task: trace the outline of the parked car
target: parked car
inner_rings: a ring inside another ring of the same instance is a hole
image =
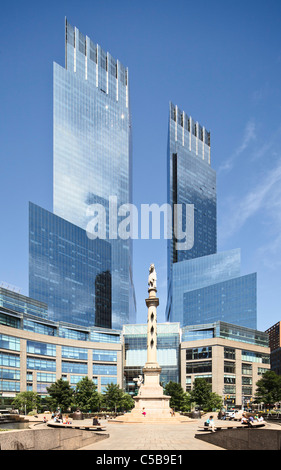
[[[233,419],[235,419],[237,416],[238,410],[227,410],[225,413],[226,418],[230,420]]]

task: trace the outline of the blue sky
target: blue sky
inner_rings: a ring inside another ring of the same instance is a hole
[[[205,0],[198,2],[186,0],[152,0],[40,1],[6,2],[1,7],[0,50],[1,69],[0,82],[1,121],[0,128],[1,150],[1,206],[0,281],[21,288],[21,293],[28,295],[28,201],[52,211],[52,85],[53,61],[64,66],[64,20],[66,15],[69,22],[129,67],[133,139],[133,202],[138,206],[143,203],[166,203],[166,160],[169,100],[211,131],[211,148],[212,166],[217,172],[218,220],[218,251],[241,247],[242,274],[258,272],[258,328],[263,331],[281,319],[281,114],[281,0],[255,1]],[[166,297],[166,240],[136,240],[134,244],[134,274],[139,322],[145,322],[148,267],[154,261],[157,270],[159,298],[158,321],[164,321]]]

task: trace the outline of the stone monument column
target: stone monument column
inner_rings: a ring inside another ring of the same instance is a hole
[[[149,298],[145,300],[148,308],[147,332],[147,360],[146,367],[152,367],[154,363],[154,365],[158,365],[157,360],[157,316],[156,309],[159,304],[159,300],[156,296],[156,289],[150,287],[149,292]]]
[[[175,423],[183,422],[190,419],[179,416],[178,413],[171,413],[171,409],[169,403],[171,397],[164,395],[163,388],[160,384],[160,378],[161,368],[157,361],[157,308],[159,304],[159,300],[156,295],[157,294],[156,283],[157,278],[154,264],[151,264],[149,269],[148,288],[148,297],[145,301],[148,308],[147,327],[147,361],[143,368],[144,380],[141,375],[135,380],[139,388],[138,395],[133,397],[135,402],[135,406],[131,412],[115,419],[114,422],[126,422]]]
[[[161,368],[157,361],[157,308],[159,304],[159,300],[156,295],[157,294],[156,283],[157,278],[154,264],[151,264],[149,269],[148,288],[148,297],[145,301],[148,308],[147,327],[147,361],[143,368],[144,379],[142,384],[140,386],[138,395],[134,397],[135,403],[135,408],[132,412],[132,416],[137,412],[141,413],[145,411],[146,419],[161,419],[169,417],[170,419],[170,412],[169,401],[170,397],[163,394],[163,389],[160,383],[160,378]]]
[[[154,264],[151,264],[149,271],[148,288],[149,297],[145,301],[148,308],[147,327],[147,361],[143,369],[144,379],[144,386],[160,387],[160,383],[159,379],[160,377],[161,369],[157,361],[157,308],[159,304],[159,300],[156,295],[157,291],[156,286],[156,282],[157,278],[155,269]]]

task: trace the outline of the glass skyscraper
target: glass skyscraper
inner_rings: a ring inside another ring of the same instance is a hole
[[[53,202],[54,213],[85,230],[89,222],[89,206],[100,201],[108,201],[110,196],[116,196],[119,205],[131,202],[131,166],[132,162],[131,149],[131,134],[128,80],[128,70],[119,61],[114,59],[99,46],[83,35],[66,21],[66,47],[65,68],[54,63],[53,85],[54,89],[54,146],[53,163],[54,167]]]
[[[210,133],[196,121],[170,102],[170,109],[168,145],[168,164],[167,168],[168,184],[168,203],[172,205],[177,204],[194,204],[194,243],[192,248],[188,250],[176,250],[175,237],[168,241],[168,273],[173,263],[216,253],[217,247],[216,202],[216,174],[210,165]],[[183,231],[186,227],[185,212],[183,209]]]
[[[184,207],[191,204],[194,208],[194,230],[193,245],[188,249],[177,249],[177,241],[175,232],[168,242],[168,295],[166,313],[167,320],[174,322],[180,322],[182,326],[223,321],[254,329],[256,328],[256,273],[242,276],[240,270],[240,249],[217,253],[216,188],[216,172],[211,168],[210,147],[210,132],[170,102],[169,119],[168,152],[167,162],[168,166],[168,203],[172,206],[179,204],[183,205],[182,214],[186,213]],[[190,229],[183,215],[183,231]]]
[[[40,207],[30,203],[29,208],[29,273],[30,295],[35,298],[39,298],[48,304],[48,319],[55,321],[59,320],[87,327],[92,325],[111,328],[111,244],[107,241],[99,239],[92,240],[87,237],[86,231]]]
[[[99,266],[93,274],[92,280],[87,280],[88,298],[96,299],[95,293],[100,286],[100,296],[107,295],[109,282],[111,286],[110,296],[104,306],[108,313],[108,303],[110,301],[111,318],[110,322],[111,328],[121,328],[123,324],[135,322],[135,302],[132,275],[132,248],[130,239],[122,240],[109,226],[109,218],[112,198],[118,206],[131,203],[132,187],[131,120],[129,102],[128,69],[77,29],[65,21],[65,68],[54,62],[53,77],[53,210],[58,219],[47,216],[55,231],[57,226],[71,235],[62,241],[63,246],[72,243],[81,249],[81,238],[85,249],[87,235],[92,240],[95,236],[91,224],[96,214],[97,207],[102,207],[106,216],[104,239],[92,244],[91,249],[96,263],[99,257],[107,266],[106,270],[101,269],[98,277]],[[31,245],[32,251],[30,269],[30,293],[36,293],[36,298],[49,303],[45,288],[42,293],[34,274],[41,255]],[[62,298],[58,298],[53,313],[57,321],[61,320],[75,322],[79,316],[71,308],[67,314]],[[101,316],[97,314],[88,316],[89,304],[82,316],[85,322],[99,319],[99,326],[108,327],[108,314],[102,317],[107,320],[102,324]],[[54,270],[60,272],[64,270],[62,259],[57,252],[51,261]],[[76,270],[77,296],[79,283],[81,287],[80,296],[84,295],[84,280],[79,278],[79,270]],[[35,242],[37,237],[44,242],[39,229],[30,238]],[[71,223],[73,228],[68,229],[63,221]],[[39,209],[32,208],[32,213],[34,218]],[[45,220],[46,213],[41,212],[42,220]],[[63,310],[63,319],[59,316]]]

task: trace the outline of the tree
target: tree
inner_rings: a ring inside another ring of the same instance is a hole
[[[170,396],[171,396],[170,403],[171,408],[172,408],[176,410],[182,410],[186,408],[187,398],[186,394],[180,384],[176,382],[171,381],[166,384],[166,385],[164,389],[164,394]]]
[[[191,392],[191,397],[192,401],[196,403],[200,408],[207,410],[211,410],[214,408],[220,408],[222,404],[222,397],[212,391],[211,385],[207,383],[205,379],[201,378],[196,378],[194,382],[193,388]]]
[[[218,409],[222,408],[223,403],[223,399],[221,396],[214,392],[211,392],[211,393],[205,407],[206,407],[207,410]]]
[[[195,378],[194,384],[191,393],[192,401],[196,403],[200,408],[204,408],[206,404],[210,399],[211,391],[211,385],[207,383],[205,379],[201,378]]]
[[[123,393],[123,397],[121,401],[121,405],[122,409],[127,411],[132,409],[134,407],[135,403],[132,397],[127,393]]]
[[[28,413],[33,410],[37,408],[40,404],[40,399],[39,395],[35,392],[31,391],[26,391],[24,392],[20,392],[13,401],[12,404],[13,407],[23,411],[26,413]]]
[[[191,407],[192,403],[191,395],[187,392],[185,392],[184,399],[184,401],[182,405],[181,411],[188,412],[186,411],[191,411]]]
[[[123,408],[124,403],[126,403],[127,397],[125,400],[125,396],[124,391],[120,389],[119,385],[117,385],[112,383],[107,385],[105,393],[103,395],[103,402],[107,409],[117,411],[118,408]],[[131,400],[129,403],[132,404]]]
[[[277,402],[281,401],[281,376],[277,375],[274,371],[268,371],[263,374],[261,379],[256,383],[255,402],[260,403],[262,402],[266,404],[273,405]]]
[[[75,393],[75,404],[80,410],[85,412],[90,411],[95,411],[99,408],[100,402],[100,395],[97,391],[96,385],[87,376],[77,383]]]
[[[68,408],[72,405],[73,401],[74,392],[72,388],[70,387],[69,382],[59,378],[56,382],[49,387],[47,387],[47,391],[49,395],[48,402],[53,410],[59,408],[63,411],[67,411]]]
[[[123,396],[123,392],[118,385],[112,383],[107,385],[105,393],[103,395],[103,399],[105,406],[110,410],[114,410],[116,413],[117,409],[117,408],[121,406]]]

